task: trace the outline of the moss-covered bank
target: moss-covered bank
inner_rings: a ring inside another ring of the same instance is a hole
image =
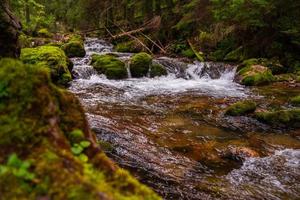
[[[32,65],[25,65],[19,61],[4,58],[0,63],[0,164],[0,189],[1,199],[72,199],[99,199],[103,200],[110,199],[161,199],[147,187],[142,185],[125,171],[120,169],[101,152],[85,118],[84,112],[78,100],[70,93],[57,87],[51,82],[49,69]]]

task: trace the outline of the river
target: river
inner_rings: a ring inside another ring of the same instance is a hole
[[[266,96],[268,89],[246,88],[234,82],[236,67],[228,64],[207,62],[186,63],[174,58],[162,57],[155,58],[154,62],[161,64],[167,69],[169,75],[161,77],[119,80],[108,80],[105,76],[97,74],[89,64],[92,53],[100,54],[113,53],[126,63],[132,54],[113,52],[113,46],[99,39],[87,38],[85,44],[87,53],[86,57],[73,59],[74,65],[73,73],[75,78],[69,89],[79,97],[85,109],[88,120],[108,155],[121,166],[129,170],[142,182],[150,186],[166,199],[287,199],[300,199],[300,139],[298,130],[289,130],[275,129],[259,122],[249,117],[230,117],[224,116],[224,111],[229,104],[245,98],[252,98],[264,105],[267,99],[273,98],[275,94],[285,99],[286,94],[279,92]],[[287,89],[286,93],[292,93],[297,91]]]

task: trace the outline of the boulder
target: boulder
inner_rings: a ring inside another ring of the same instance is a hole
[[[20,57],[23,62],[27,64],[36,64],[36,65],[49,68],[51,71],[51,75],[53,82],[54,82],[59,85],[63,85],[64,86],[68,84],[72,79],[71,73],[69,69],[71,65],[67,58],[65,54],[60,48],[52,46],[39,46],[41,47],[32,48],[28,48],[22,49],[21,53],[21,57]]]
[[[166,69],[161,65],[157,64],[153,64],[151,67],[150,73],[150,77],[152,78],[162,76],[164,76],[168,74]]]
[[[143,77],[147,75],[152,64],[152,59],[151,55],[150,55],[146,53],[137,53],[139,54],[135,54],[131,59],[130,65],[130,69],[132,77],[137,78]]]
[[[96,55],[96,54],[92,56],[92,59],[91,64],[97,72],[101,74],[105,74],[108,79],[123,79],[128,77],[127,70],[125,66],[125,63],[118,59],[116,56],[112,55]]]
[[[64,51],[66,55],[70,58],[77,57],[83,57],[87,54],[86,53],[84,46],[84,42],[81,36],[79,35],[74,35],[72,36],[71,36],[66,44],[62,45],[62,47],[61,47]]]
[[[274,81],[275,79],[270,69],[260,64],[256,64],[258,60],[254,59],[250,59],[243,62],[243,64],[238,67],[238,72],[236,77],[235,80],[244,85],[249,86],[254,86],[265,85],[270,83]]]

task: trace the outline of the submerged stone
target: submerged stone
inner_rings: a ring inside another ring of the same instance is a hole
[[[71,73],[69,69],[70,65],[71,66],[69,61],[65,54],[60,48],[52,46],[39,46],[41,47],[33,48],[28,48],[22,49],[21,54],[21,59],[24,63],[29,64],[34,64],[38,65],[42,67],[46,67],[50,68],[52,80],[56,83],[60,85],[67,85],[72,79]]]
[[[127,78],[127,71],[125,67],[125,63],[120,60],[115,56],[111,55],[96,55],[96,54],[92,56],[92,58],[91,65],[96,69],[98,73],[105,74],[108,79],[122,79]]]
[[[137,78],[143,77],[147,75],[152,64],[152,59],[151,55],[150,55],[146,53],[137,53],[139,54],[135,54],[131,59],[130,65],[130,69],[132,77]]]

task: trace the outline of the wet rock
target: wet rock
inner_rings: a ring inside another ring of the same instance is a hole
[[[143,77],[147,75],[149,71],[149,69],[152,63],[152,58],[149,54],[145,53],[137,53],[139,54],[135,54],[131,59],[130,65],[130,69],[132,77],[138,78]]]
[[[248,147],[229,147],[226,151],[222,153],[222,157],[225,158],[230,159],[236,161],[243,162],[246,158],[259,157],[259,154],[254,150]]]
[[[256,109],[256,103],[250,100],[245,100],[247,101],[241,101],[234,104],[228,107],[225,114],[227,115],[234,116],[241,116],[250,113],[254,112]]]
[[[22,49],[21,54],[21,59],[24,63],[29,64],[34,64],[38,65],[42,67],[48,67],[51,71],[51,75],[53,82],[54,82],[60,85],[67,85],[72,79],[71,72],[70,74],[69,68],[71,68],[71,65],[67,58],[65,54],[60,48],[51,46],[39,46],[41,47],[33,48],[28,48]]]
[[[12,57],[14,58],[19,57],[20,53],[20,46],[18,42],[19,31],[21,30],[21,25],[19,21],[14,17],[12,13],[9,9],[9,5],[8,0],[0,0],[0,47],[1,45],[0,52],[0,58],[3,57]]]
[[[108,79],[123,79],[128,77],[127,75],[127,71],[125,67],[125,63],[120,60],[114,56],[112,55],[96,55],[96,54],[92,56],[92,59],[91,64],[98,73],[105,74]]]
[[[151,66],[150,75],[151,79],[152,78],[160,76],[163,76],[168,74],[166,69],[161,65],[157,64],[155,64]]]

